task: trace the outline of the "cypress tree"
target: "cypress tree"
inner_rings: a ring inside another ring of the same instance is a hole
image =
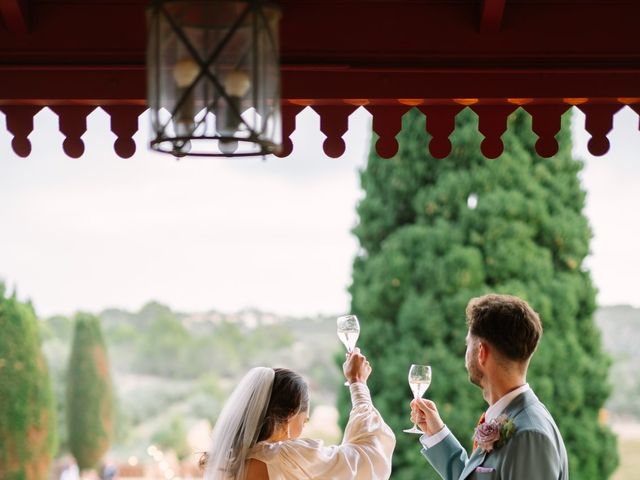
[[[490,292],[518,295],[528,301],[540,314],[546,332],[529,370],[528,382],[555,416],[569,452],[571,477],[589,480],[607,479],[617,465],[615,437],[597,419],[610,390],[607,381],[608,362],[593,320],[596,293],[583,261],[589,250],[590,228],[583,212],[585,197],[578,178],[582,163],[571,156],[570,116],[563,118],[561,149],[555,157],[546,160],[536,155],[529,115],[520,110],[510,117],[508,130],[503,137],[505,152],[494,161],[482,157],[476,116],[467,109],[457,116],[452,155],[442,161],[429,156],[424,116],[416,110],[405,115],[398,154],[390,160],[380,159],[373,148],[360,179],[365,195],[357,208],[359,222],[354,231],[362,248],[353,265],[352,312],[360,316],[362,329],[359,344],[376,369],[369,383],[381,413],[398,435],[392,479],[438,479],[420,452],[417,436],[400,432],[410,426],[407,375],[410,363],[425,363],[433,366],[433,383],[425,396],[435,401],[445,422],[469,450],[476,419],[486,408],[479,389],[469,383],[464,364],[466,326],[465,307],[470,298]],[[348,401],[343,391],[341,401]]]
[[[69,449],[76,460],[80,469],[88,469],[95,468],[109,447],[114,428],[114,402],[108,357],[98,318],[92,315],[80,313],[75,316],[75,329],[69,364],[67,379],[67,420]]]
[[[44,480],[48,478],[49,468],[55,445],[55,409],[53,392],[46,363],[41,350],[38,321],[30,305],[19,302],[14,295],[6,298],[4,284],[0,282],[0,477],[4,480]]]

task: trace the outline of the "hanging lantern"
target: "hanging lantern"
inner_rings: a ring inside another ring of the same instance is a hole
[[[245,156],[277,153],[281,146],[280,83],[278,29],[280,8],[272,2],[257,0],[153,0],[149,9],[149,40],[147,50],[148,100],[152,129],[151,148],[180,157],[187,155],[202,156]]]

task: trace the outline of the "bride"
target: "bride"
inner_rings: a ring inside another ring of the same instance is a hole
[[[309,417],[309,400],[307,383],[296,373],[287,369],[259,367],[251,369],[234,390],[223,409],[213,431],[212,445],[205,457],[206,467],[204,479],[209,480],[282,480],[321,479],[344,480],[358,478],[374,480],[388,479],[391,472],[391,458],[395,444],[395,436],[373,405],[366,383],[372,368],[357,347],[343,364],[343,371],[350,385],[352,408],[341,445],[326,446],[319,440],[300,438],[301,430]]]

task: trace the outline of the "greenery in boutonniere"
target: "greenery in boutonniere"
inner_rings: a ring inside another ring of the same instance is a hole
[[[476,428],[473,438],[479,448],[488,453],[503,446],[516,432],[516,428],[513,419],[503,414],[497,418],[488,422],[483,423]]]

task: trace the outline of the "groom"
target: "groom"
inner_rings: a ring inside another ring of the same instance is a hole
[[[526,382],[527,367],[542,335],[542,326],[538,315],[525,301],[513,296],[491,294],[470,300],[466,311],[468,328],[465,362],[470,381],[481,388],[489,408],[482,416],[474,434],[474,449],[470,456],[441,420],[434,402],[422,399],[411,402],[411,419],[418,424],[425,434],[420,438],[423,448],[422,453],[444,480],[485,479],[520,480],[565,480],[569,478],[567,456],[562,437],[551,415]]]

